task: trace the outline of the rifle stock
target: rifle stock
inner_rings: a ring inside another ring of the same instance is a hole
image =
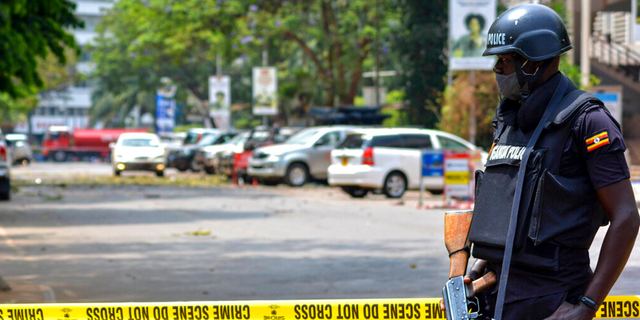
[[[464,283],[464,276],[466,272],[469,256],[469,252],[470,242],[467,237],[473,215],[473,211],[467,211],[445,212],[445,244],[450,257],[450,265],[449,280],[443,289],[443,297],[447,315],[447,319],[451,320],[466,319],[474,319],[480,315],[476,312],[469,312],[470,306],[475,304],[477,309],[477,303],[469,302],[468,298],[473,298],[478,293],[494,285],[497,280],[495,273],[491,272],[472,282],[467,284]]]

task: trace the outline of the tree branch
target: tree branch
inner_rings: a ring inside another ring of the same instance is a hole
[[[284,30],[283,33],[285,37],[297,43],[301,48],[304,52],[313,62],[318,70],[319,75],[322,81],[327,82],[331,82],[328,78],[326,69],[324,69],[321,63],[316,55],[308,46],[305,42],[292,32],[288,30]]]
[[[370,38],[364,38],[359,41],[359,52],[363,52],[359,55],[355,69],[352,75],[351,86],[350,90],[345,102],[351,104],[354,100],[357,93],[358,85],[360,80],[362,76],[363,62],[368,55],[370,49],[368,45],[372,42]]]

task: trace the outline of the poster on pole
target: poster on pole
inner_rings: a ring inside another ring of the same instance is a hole
[[[496,17],[496,0],[450,0],[449,5],[449,70],[491,70],[495,62],[495,57],[482,57],[482,54],[486,48],[487,34],[489,27]]]
[[[168,87],[161,89],[157,91],[156,100],[156,133],[161,134],[173,132],[175,125],[175,117],[176,103],[174,98],[176,90],[176,86],[168,86]]]
[[[277,82],[277,71],[275,67],[253,67],[253,113],[255,115],[277,115],[278,111]]]
[[[223,130],[228,130],[229,128],[231,97],[231,93],[230,76],[211,76],[209,79],[209,112],[210,116],[214,121],[217,128]]]
[[[632,14],[633,24],[632,22],[633,28],[633,40],[635,40],[635,42],[640,42],[640,8],[638,7],[640,4],[638,0],[632,0],[632,9],[631,7]]]

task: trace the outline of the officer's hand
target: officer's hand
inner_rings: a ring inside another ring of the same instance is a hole
[[[576,305],[571,304],[567,302],[563,302],[563,303],[551,316],[544,319],[545,320],[590,320],[594,318],[596,311],[580,303]]]
[[[475,280],[479,278],[480,276],[477,271],[471,270],[468,274],[464,276],[463,281],[466,284],[468,284]],[[441,311],[445,312],[446,311],[446,307],[442,298],[439,303]]]

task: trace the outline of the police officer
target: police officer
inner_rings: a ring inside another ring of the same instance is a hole
[[[541,5],[524,5],[510,9],[499,16],[490,28],[484,56],[496,55],[498,59],[493,69],[502,98],[494,118],[494,141],[484,173],[478,175],[474,216],[469,235],[472,244],[472,255],[478,259],[465,280],[470,281],[488,271],[495,271],[500,279],[509,237],[510,220],[515,210],[515,224],[502,319],[592,319],[626,264],[638,232],[640,221],[629,178],[630,174],[623,153],[626,148],[618,124],[595,96],[579,90],[558,70],[560,55],[572,48],[564,23],[552,9]],[[595,271],[590,270],[588,250],[599,226],[609,224]],[[484,313],[486,317],[498,317],[494,307],[499,290],[497,286],[485,293],[488,306]],[[534,147],[527,149],[533,138]]]

